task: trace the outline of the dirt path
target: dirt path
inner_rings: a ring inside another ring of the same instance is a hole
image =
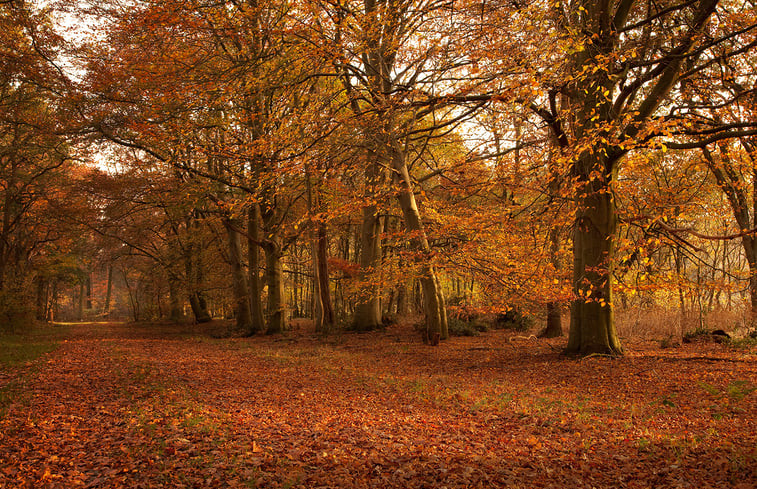
[[[697,345],[667,351],[639,346],[625,358],[573,360],[560,357],[557,342],[536,342],[496,331],[476,338],[456,338],[437,348],[423,346],[410,331],[337,336],[322,341],[303,335],[283,339],[267,338],[213,340],[197,331],[187,334],[178,328],[91,324],[71,327],[68,341],[42,360],[38,371],[0,422],[0,487],[497,487],[520,488],[545,487],[721,487],[754,488],[757,484],[757,365],[755,354],[718,345]]]

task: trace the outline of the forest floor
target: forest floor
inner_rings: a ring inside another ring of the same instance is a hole
[[[497,330],[476,337],[454,338],[437,347],[425,346],[412,329],[396,327],[383,332],[318,337],[301,330],[285,336],[214,340],[201,326],[133,325],[94,322],[55,329],[60,345],[35,361],[11,367],[0,363],[0,487],[263,487],[594,488],[753,488],[757,486],[757,349],[710,343],[688,344],[663,350],[657,342],[627,343],[630,352],[622,358],[566,358],[559,351],[565,340],[536,340]]]

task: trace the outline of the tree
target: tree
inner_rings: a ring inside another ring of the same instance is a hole
[[[664,110],[674,111],[676,106],[673,96],[685,82],[710,64],[712,49],[744,31],[729,24],[710,22],[716,11],[728,16],[736,6],[715,0],[648,5],[633,0],[603,3],[559,2],[552,11],[555,28],[572,40],[570,55],[563,59],[565,74],[546,96],[549,100],[562,93],[570,101],[562,112],[549,111],[549,116],[558,120],[560,129],[571,145],[566,158],[575,187],[576,212],[573,239],[573,284],[575,297],[571,309],[571,326],[567,351],[582,354],[603,353],[618,354],[623,351],[614,326],[612,287],[617,221],[616,202],[613,193],[623,159],[630,151],[653,144],[654,139],[665,134],[664,125],[670,118],[663,115]]]

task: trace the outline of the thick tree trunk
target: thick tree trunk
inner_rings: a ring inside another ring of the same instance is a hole
[[[189,298],[190,306],[195,317],[195,321],[199,323],[211,322],[211,317],[207,309],[207,305],[205,300],[200,292],[195,292],[190,294]]]
[[[595,179],[592,183],[586,183],[577,194],[583,196],[577,213],[573,238],[574,266],[573,274],[574,294],[571,310],[571,321],[567,352],[582,355],[596,354],[622,354],[622,348],[615,328],[612,295],[612,261],[617,217],[614,201],[608,186]]]
[[[750,327],[754,327],[757,322],[757,240],[752,236],[747,235],[747,236],[742,237],[742,243],[749,269],[749,284],[750,310],[750,316],[748,319],[750,323]],[[739,223],[742,227],[742,229],[750,229],[743,226],[743,224]]]
[[[47,280],[40,275],[36,277],[36,319],[42,321],[46,320],[47,292]]]
[[[546,317],[546,327],[539,337],[548,338],[560,337],[563,336],[562,323],[562,316],[559,304],[552,302],[546,304],[547,319]]]
[[[250,299],[247,280],[247,276],[243,268],[242,257],[241,239],[239,231],[241,224],[238,219],[230,218],[225,218],[224,223],[227,233],[232,280],[232,289],[234,294],[234,298],[236,325],[237,332],[244,335],[251,335],[256,333],[252,319],[250,304]]]
[[[268,322],[266,334],[277,334],[283,332],[285,323],[284,304],[284,289],[283,285],[282,254],[281,246],[275,241],[267,241],[264,245],[265,258],[266,262],[266,280],[268,288]]]
[[[381,256],[380,235],[382,231],[382,223],[378,216],[378,208],[374,205],[363,208],[363,215],[361,233],[360,263],[359,280],[363,285],[359,292],[353,320],[353,328],[357,331],[370,331],[381,326],[381,318],[380,289],[376,279],[381,263]]]
[[[396,289],[396,313],[398,317],[403,317],[409,314],[407,286],[404,284],[399,284]]]
[[[179,287],[175,278],[169,278],[168,282],[169,288],[169,319],[173,322],[178,322],[183,320],[183,313],[179,296]]]
[[[86,296],[85,292],[86,288],[85,283],[81,281],[79,288],[77,315],[76,314],[77,321],[82,321],[84,317],[84,312]]]
[[[326,227],[324,223],[317,222],[312,245],[313,270],[314,270],[312,299],[313,303],[313,313],[316,332],[327,333],[333,328],[334,322],[334,313],[331,301],[329,286],[329,276],[327,260],[327,240]]]
[[[317,248],[316,252],[317,260],[317,267],[318,293],[320,296],[320,301],[322,308],[323,324],[326,329],[331,329],[335,322],[334,308],[332,302],[330,290],[328,260],[328,242],[327,227],[325,223],[319,222],[317,225]]]
[[[261,331],[265,328],[264,311],[262,297],[262,290],[259,273],[260,269],[260,210],[257,204],[253,203],[248,212],[248,263],[249,267],[248,274],[252,327],[255,332]]]
[[[211,321],[211,317],[207,309],[207,304],[201,291],[199,290],[202,279],[201,261],[196,252],[194,245],[191,243],[186,246],[184,259],[188,285],[190,306],[195,317],[195,321],[199,323],[203,323]],[[191,229],[192,224],[191,220],[186,228]]]
[[[396,141],[392,141],[393,146],[391,149],[393,166],[399,177],[400,189],[398,199],[403,215],[406,228],[412,237],[410,241],[416,252],[416,260],[421,263],[421,270],[420,283],[423,291],[424,311],[426,318],[426,331],[429,341],[434,344],[449,337],[445,301],[433,264],[431,251],[415,198],[409,173],[404,156]]]
[[[86,309],[90,311],[93,309],[92,284],[92,277],[91,272],[88,272],[86,278]]]
[[[562,316],[559,303],[554,302],[549,302],[546,306],[547,314],[545,330],[540,335],[540,337],[549,338],[559,337],[563,336],[562,323]],[[552,264],[556,271],[560,271],[561,267],[558,255],[559,247],[559,230],[555,227],[550,228],[550,248]]]

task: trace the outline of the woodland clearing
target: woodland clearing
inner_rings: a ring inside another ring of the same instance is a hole
[[[584,487],[641,488],[645,487],[748,488],[757,485],[757,350],[712,343],[687,344],[662,350],[658,343],[626,341],[629,351],[624,357],[567,358],[559,353],[565,339],[537,340],[497,330],[475,337],[454,338],[437,348],[425,346],[411,328],[391,327],[385,331],[317,337],[302,329],[281,337],[214,339],[208,334],[213,325],[85,323],[52,328],[60,346],[35,361],[13,366],[0,364],[0,487],[505,487],[509,488]]]

